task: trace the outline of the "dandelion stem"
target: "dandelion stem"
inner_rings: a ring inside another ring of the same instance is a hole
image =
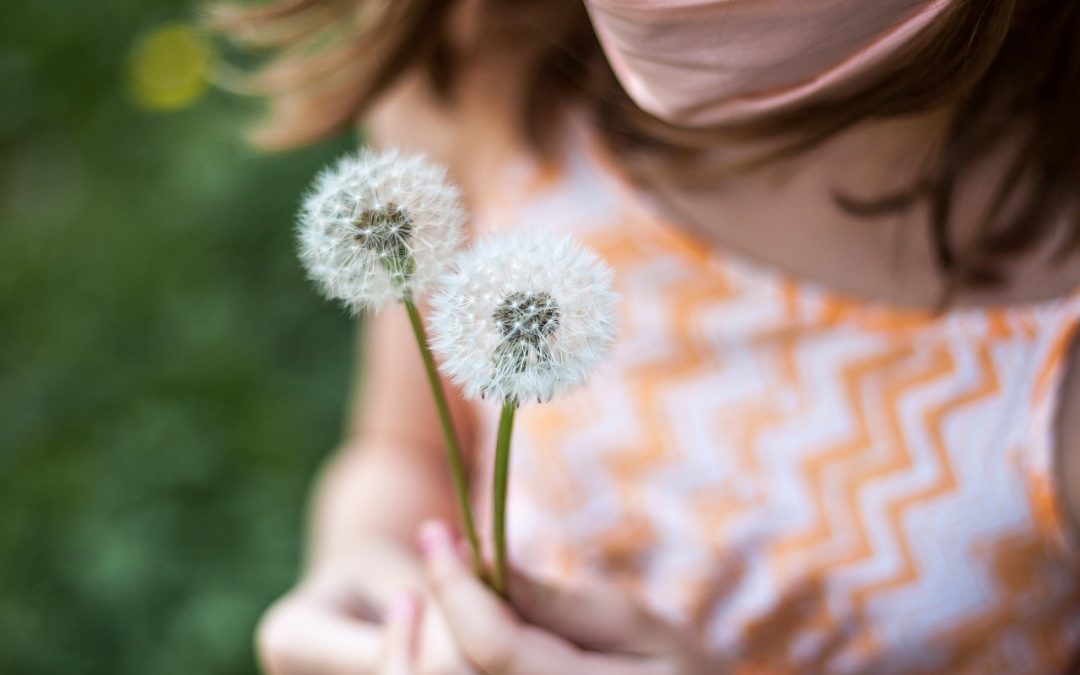
[[[497,437],[493,486],[493,517],[492,521],[494,549],[494,567],[492,581],[492,587],[496,592],[505,597],[507,593],[506,534],[506,513],[510,444],[515,413],[517,406],[515,402],[509,400],[504,402],[501,413]]]
[[[479,540],[471,508],[464,461],[454,428],[444,389],[436,368],[435,362],[429,347],[423,321],[411,297],[406,295],[403,300],[423,361],[440,420],[450,466],[454,490],[460,514],[471,550],[473,566],[476,573],[482,577],[486,576]]]

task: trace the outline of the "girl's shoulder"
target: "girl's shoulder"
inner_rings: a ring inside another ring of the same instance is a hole
[[[469,201],[490,178],[493,171],[527,152],[517,124],[520,113],[514,64],[485,62],[461,71],[455,80],[453,91],[445,96],[437,93],[426,73],[414,72],[405,77],[381,98],[361,122],[366,139],[376,146],[395,147],[407,152],[422,153],[446,167]]]

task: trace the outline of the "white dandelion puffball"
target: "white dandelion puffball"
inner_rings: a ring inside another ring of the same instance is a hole
[[[544,401],[583,382],[591,370],[606,356],[614,340],[616,296],[612,290],[612,272],[599,257],[568,238],[530,231],[491,236],[457,257],[453,271],[444,276],[432,301],[432,350],[441,357],[441,370],[462,387],[469,398],[486,397],[517,403]]]
[[[405,155],[394,150],[379,152],[367,150],[345,156],[318,175],[300,210],[298,230],[300,260],[325,295],[342,302],[352,310],[374,309],[421,291],[445,270],[449,257],[462,244],[465,216],[458,189],[447,180],[446,171],[420,155]]]

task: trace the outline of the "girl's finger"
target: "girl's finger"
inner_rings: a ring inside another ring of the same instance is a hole
[[[471,666],[459,648],[440,607],[435,603],[425,605],[419,633],[416,669],[421,673],[437,673],[441,675],[482,675]]]
[[[380,675],[413,675],[418,629],[420,624],[419,617],[419,605],[415,597],[407,593],[400,596],[391,604],[387,614],[384,631],[385,650]]]
[[[637,657],[611,656],[584,651],[558,636],[541,629],[521,623],[513,612],[472,574],[455,549],[446,526],[441,523],[426,523],[421,532],[421,545],[427,561],[434,598],[445,615],[459,647],[474,666],[488,675],[561,675],[569,673],[580,675],[654,675],[662,671],[658,663]]]
[[[260,625],[257,638],[260,660],[268,675],[294,675],[298,673],[316,673],[320,675],[349,675],[366,672],[374,672],[378,664],[382,636],[378,626],[348,617],[323,604],[295,598],[287,598],[271,609]]]
[[[509,592],[515,609],[525,621],[563,636],[575,643],[594,650],[617,651],[632,654],[649,654],[663,648],[670,631],[668,627],[643,610],[623,590],[611,585],[598,584],[579,588],[567,588],[541,581],[519,573],[511,573],[509,581]]]

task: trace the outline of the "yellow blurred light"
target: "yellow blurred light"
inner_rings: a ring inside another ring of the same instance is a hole
[[[153,110],[175,110],[190,105],[199,99],[208,89],[211,58],[209,45],[190,24],[173,22],[159,26],[140,37],[132,47],[128,62],[129,89],[134,102],[141,107]]]

